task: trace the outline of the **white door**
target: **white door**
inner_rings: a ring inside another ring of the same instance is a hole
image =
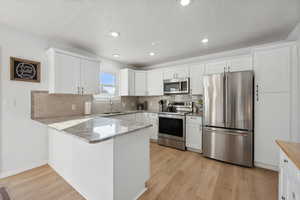
[[[290,55],[290,47],[282,47],[280,48],[263,50],[259,50],[255,52],[254,59],[254,65],[256,78],[256,82],[258,82],[259,86],[259,90],[264,93],[267,92],[288,92],[290,85],[290,64],[291,60]]]
[[[181,65],[183,66],[178,66],[165,69],[163,75],[163,79],[172,79],[181,78],[185,78],[189,77],[189,67],[186,65]]]
[[[191,93],[194,95],[198,95],[203,94],[203,78],[205,71],[205,65],[201,63],[197,64],[194,64],[190,66],[190,75]]]
[[[278,166],[279,154],[278,148],[274,140],[284,140],[288,141],[290,137],[290,99],[288,93],[260,93],[259,91],[258,97],[255,101],[255,124],[254,143],[255,161],[261,163],[276,167]]]
[[[146,72],[144,71],[135,71],[135,95],[138,96],[143,96],[147,95],[147,86],[146,88],[147,79]]]
[[[242,56],[238,57],[228,60],[228,64],[227,70],[230,72],[240,71],[253,70],[253,66],[252,57],[251,55],[247,56]]]
[[[135,72],[133,70],[127,69],[122,69],[121,68],[120,73],[119,90],[120,96],[134,96],[135,94]]]
[[[207,63],[205,67],[205,74],[211,74],[222,73],[226,70],[227,66],[227,61],[223,60],[224,61],[215,61]]]
[[[147,81],[148,95],[153,96],[158,96],[163,95],[163,72],[160,70],[149,70],[151,71],[147,71]]]
[[[183,66],[179,66],[175,67],[175,71],[174,74],[175,72],[175,77],[178,78],[185,78],[190,77],[189,68],[187,65],[181,65]]]
[[[199,151],[197,152],[202,152],[202,119],[201,117],[193,116],[187,116],[186,119],[186,146],[193,149]]]
[[[79,58],[63,54],[58,53],[56,54],[55,55],[55,63],[54,68],[55,66],[54,74],[55,72],[54,78],[55,84],[53,93],[75,94],[79,94],[80,92],[80,64],[81,62]]]
[[[81,84],[83,89],[83,93],[86,94],[99,94],[100,76],[100,66],[99,62],[87,60],[82,59],[81,62]]]

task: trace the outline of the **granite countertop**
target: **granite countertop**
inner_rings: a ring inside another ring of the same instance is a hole
[[[288,157],[297,167],[300,171],[300,143],[288,142],[277,140],[276,141],[276,142],[279,146],[285,153]]]
[[[47,126],[56,130],[61,131],[73,135],[90,143],[95,143],[107,140],[112,138],[118,136],[126,134],[142,129],[147,128],[152,126],[152,124],[148,123],[135,122],[110,118],[107,118],[111,116],[117,115],[137,113],[141,111],[131,111],[127,112],[118,113],[110,114],[96,114],[84,116],[78,116],[62,117],[43,119],[33,119]]]
[[[199,117],[203,117],[203,113],[201,112],[199,113],[190,113],[186,115],[188,116],[192,116]]]

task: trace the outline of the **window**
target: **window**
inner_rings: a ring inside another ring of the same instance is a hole
[[[116,75],[112,73],[105,72],[101,72],[100,75],[100,92],[101,96],[106,96],[111,97],[116,96]]]

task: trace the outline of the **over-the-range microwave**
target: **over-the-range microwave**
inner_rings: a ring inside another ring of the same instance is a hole
[[[174,79],[170,79],[164,80],[164,93],[165,95],[172,94],[188,94],[190,91],[190,79],[188,78],[178,78]]]

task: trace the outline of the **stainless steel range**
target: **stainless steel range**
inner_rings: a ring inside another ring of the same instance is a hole
[[[185,150],[186,148],[185,144],[186,136],[186,116],[187,114],[192,112],[193,107],[193,103],[191,102],[173,102],[168,105],[166,112],[160,112],[159,115],[159,127],[158,140],[158,144],[162,145],[176,148],[181,150]]]

